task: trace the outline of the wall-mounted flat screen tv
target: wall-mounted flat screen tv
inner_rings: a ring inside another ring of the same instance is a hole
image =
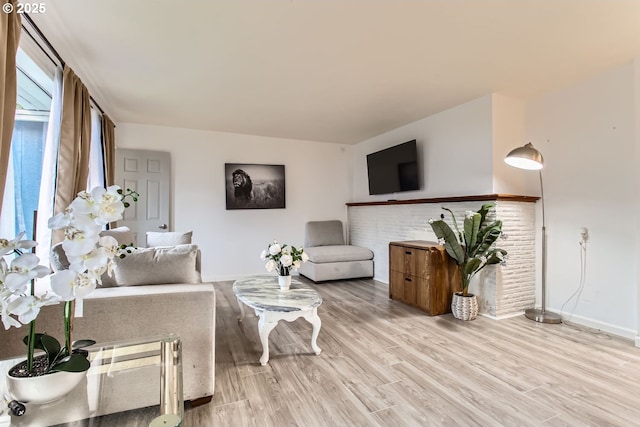
[[[370,195],[395,193],[398,192],[419,190],[418,169],[416,140],[412,140],[405,143],[398,145],[376,152],[367,155],[367,161],[369,192]]]

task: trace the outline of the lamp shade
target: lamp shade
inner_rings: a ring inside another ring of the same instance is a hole
[[[517,168],[531,170],[539,170],[543,168],[544,162],[542,154],[536,149],[535,149],[531,143],[527,143],[526,145],[514,149],[508,153],[504,160],[509,165]]]

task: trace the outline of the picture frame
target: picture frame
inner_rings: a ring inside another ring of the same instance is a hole
[[[249,209],[286,209],[285,179],[285,165],[238,163],[225,163],[226,210]]]

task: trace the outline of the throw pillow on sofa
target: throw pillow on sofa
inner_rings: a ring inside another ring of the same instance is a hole
[[[116,266],[114,270],[115,283],[119,286],[127,286],[161,284],[192,283],[201,283],[201,277],[198,267],[198,261],[199,250],[197,245],[186,244],[170,247],[136,248],[124,258],[116,260]]]
[[[187,232],[146,232],[147,247],[151,247],[172,246],[186,244],[191,244],[192,240],[192,231]]]

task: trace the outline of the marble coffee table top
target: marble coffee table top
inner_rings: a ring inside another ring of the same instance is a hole
[[[242,279],[235,281],[233,285],[233,292],[239,300],[248,306],[255,309],[276,312],[291,312],[305,310],[320,306],[322,302],[321,296],[313,289],[301,282],[293,276],[289,290],[281,290],[278,283],[278,277],[274,275],[265,275],[263,276],[255,276]]]

